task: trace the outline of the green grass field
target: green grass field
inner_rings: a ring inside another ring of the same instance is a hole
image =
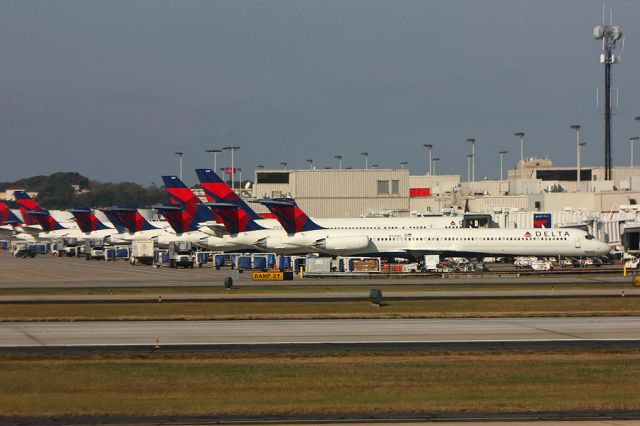
[[[505,290],[545,290],[560,289],[565,290],[588,289],[611,289],[620,290],[633,288],[631,282],[625,283],[611,283],[604,281],[596,281],[589,283],[551,282],[547,283],[523,284],[510,283],[498,284],[477,284],[471,278],[469,283],[461,284],[434,283],[416,284],[385,284],[385,280],[362,280],[351,285],[333,284],[329,281],[325,284],[304,285],[304,282],[283,285],[277,284],[262,286],[253,285],[251,281],[236,283],[233,294],[260,293],[280,293],[365,292],[372,288],[378,288],[386,292],[403,291],[482,291]],[[80,285],[76,287],[26,287],[4,288],[0,290],[0,294],[7,296],[52,295],[150,295],[193,294],[213,294],[228,293],[221,283],[213,283],[208,287],[199,286],[141,287],[84,287]]]
[[[199,355],[194,357],[152,354],[133,357],[98,355],[65,359],[38,357],[23,358],[6,355],[0,358],[0,412],[2,416],[121,415],[282,415],[372,413],[415,413],[431,411],[478,411],[487,412],[573,410],[612,410],[635,409],[640,405],[640,352],[589,351],[585,353],[575,352],[389,353],[385,354],[339,353],[335,354],[291,353],[264,354],[260,353]]]
[[[350,318],[417,318],[557,316],[601,316],[640,315],[640,299],[632,297],[602,298],[524,299],[430,300],[388,301],[380,308],[373,307],[367,300],[331,302],[323,301],[299,302],[254,302],[132,303],[84,304],[0,304],[0,321],[88,320],[121,320],[176,319],[193,320],[216,319],[277,319]]]

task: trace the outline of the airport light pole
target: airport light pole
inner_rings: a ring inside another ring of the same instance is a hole
[[[286,162],[281,162],[280,165],[285,169],[283,170],[287,170],[287,167],[288,163]]]
[[[406,168],[404,167],[409,163],[406,161],[402,161],[404,162],[400,162],[401,168],[402,169]]]
[[[312,169],[313,169],[313,159],[306,159],[306,162],[310,163],[309,164],[309,168]]]
[[[469,138],[468,137],[467,142],[471,143],[471,181],[475,183],[475,144],[476,140],[473,138]]]
[[[208,153],[213,153],[214,162],[213,163],[213,169],[214,171],[217,170],[217,154],[221,152],[223,152],[219,149],[208,149],[204,151]]]
[[[440,160],[439,158],[434,158],[433,157],[431,166],[432,165],[433,174],[435,177],[436,173],[436,162]]]
[[[637,137],[631,137],[629,138],[630,146],[630,168],[633,169],[634,163],[634,142],[638,140],[640,138],[636,136]]]
[[[183,152],[175,152],[179,159],[179,174],[180,180],[183,180]]]
[[[372,169],[378,169],[379,165],[380,164],[373,164],[372,167]]]
[[[230,150],[231,152],[231,184],[232,190],[236,191],[235,190],[235,171],[234,156],[234,152],[240,149],[240,147],[238,146],[229,146],[227,147],[223,147],[223,150]]]
[[[365,164],[365,170],[369,169],[368,168],[368,152],[361,152],[361,154],[364,158]]]
[[[343,156],[341,155],[335,155],[334,158],[338,160],[339,169],[342,169],[342,160]]]
[[[428,159],[429,175],[433,174],[432,173],[432,151],[433,145],[431,144],[423,144],[423,147],[427,148],[428,152]]]
[[[578,145],[578,159],[580,159],[582,147],[586,145],[586,142],[580,142]],[[579,160],[578,161],[577,170],[577,174],[579,178],[580,178],[581,168],[581,166]],[[580,182],[580,179],[577,181]]]
[[[581,126],[576,124],[570,126],[570,128],[576,131],[576,162],[577,166],[576,171],[576,181],[580,183],[580,132]]]
[[[508,153],[507,149],[499,152],[500,158],[500,179],[502,182],[503,178],[503,159],[504,155]]]
[[[520,131],[521,132],[518,132],[514,133],[514,136],[518,137],[520,141],[520,161],[524,166],[524,139],[525,133]]]
[[[219,169],[222,175],[224,183],[225,181],[226,183],[226,174],[227,176],[226,168],[224,167],[222,167]]]
[[[258,170],[262,170],[264,169],[264,165],[257,165],[256,168]]]
[[[472,156],[471,154],[467,154],[467,181],[470,182],[471,176],[471,162]]]

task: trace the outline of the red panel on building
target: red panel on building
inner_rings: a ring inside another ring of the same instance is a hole
[[[431,196],[431,189],[429,188],[410,188],[410,197],[427,197]]]

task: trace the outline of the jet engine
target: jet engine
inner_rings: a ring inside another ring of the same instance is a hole
[[[313,246],[318,249],[332,252],[333,251],[346,251],[365,250],[369,245],[369,238],[365,235],[357,235],[355,236],[350,236],[328,237],[316,240]]]

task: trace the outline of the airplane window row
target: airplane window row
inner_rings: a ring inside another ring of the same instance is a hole
[[[390,226],[380,227],[365,227],[359,226],[361,227],[335,227],[331,229],[335,229],[343,230],[350,229],[434,229],[430,226],[422,226],[394,227]],[[460,226],[445,226],[444,229],[452,229],[461,228]]]
[[[540,240],[549,241],[566,241],[567,237],[494,237],[484,237],[480,238],[468,237],[443,237],[442,240],[446,241],[513,241],[532,240],[536,241]],[[399,240],[418,241],[440,241],[440,237],[430,237],[424,238],[414,237],[416,238],[408,237],[380,237],[378,238],[370,238],[369,241],[395,241]]]

